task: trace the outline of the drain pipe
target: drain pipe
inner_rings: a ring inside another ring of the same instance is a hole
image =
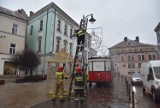
[[[45,60],[46,52],[46,42],[47,38],[46,40],[47,36],[47,32],[48,22],[48,17],[49,7],[47,10],[47,15],[46,24],[45,37],[44,50],[44,71],[42,72],[42,76],[44,76],[45,68],[45,64],[46,58]]]
[[[55,38],[54,40],[55,36],[56,33],[55,32],[56,20],[56,8],[55,10],[54,14],[55,13],[54,17],[54,21],[53,34],[53,41],[52,50],[52,54],[54,51],[54,42]]]

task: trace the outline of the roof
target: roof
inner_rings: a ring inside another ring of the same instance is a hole
[[[52,2],[50,3],[36,12],[37,13],[32,13],[34,14],[30,16],[29,19],[30,20],[36,17],[46,11],[51,8],[52,8],[56,11],[55,12],[61,13],[60,14],[67,18],[68,21],[69,19],[69,21],[74,23],[78,28],[79,26],[80,25],[76,22],[67,14],[60,8],[54,3]]]
[[[154,30],[156,33],[159,28],[160,30],[160,21],[159,23]]]
[[[27,20],[28,16],[27,15],[23,9],[17,11],[13,11],[11,10],[0,6],[0,13],[1,13],[14,17],[19,18],[17,19]]]
[[[135,40],[127,39],[126,41],[124,40],[117,44],[109,48],[109,49],[114,48],[122,48],[131,47],[144,46],[148,46],[150,44],[147,44],[141,43]]]

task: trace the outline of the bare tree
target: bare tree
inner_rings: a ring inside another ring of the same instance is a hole
[[[25,71],[26,73],[30,72],[30,76],[34,75],[33,74],[33,69],[35,69],[40,63],[40,59],[38,55],[34,52],[31,50],[24,50],[20,52],[19,52],[14,55],[12,55],[11,60],[13,62],[20,67],[20,69]]]

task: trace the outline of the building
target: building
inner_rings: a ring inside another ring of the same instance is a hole
[[[157,39],[157,43],[158,47],[157,50],[160,58],[160,23],[159,23],[154,30],[156,33]]]
[[[64,47],[67,53],[71,53],[73,55],[75,54],[76,44],[76,39],[77,38],[73,37],[73,31],[79,28],[79,24],[78,24],[69,16],[55,4],[52,2],[35,13],[31,12],[30,13],[30,17],[28,18],[27,33],[27,41],[26,39],[27,44],[27,48],[31,49],[37,53],[41,55],[41,64],[37,69],[36,71],[40,73],[43,72],[45,72],[41,74],[46,74],[47,70],[47,61],[53,57],[54,53],[60,51]],[[85,52],[86,57],[89,52],[90,44],[86,44],[85,50]],[[91,38],[89,34],[87,32],[86,35],[86,39],[91,42]]]
[[[14,11],[4,8],[0,6],[0,41],[0,75],[19,75],[19,73],[18,68],[11,63],[10,60],[11,55],[16,53],[16,52],[24,50],[25,46],[25,42],[26,30],[27,20],[28,16],[27,15],[23,9],[18,9],[18,11]]]
[[[140,43],[139,41],[139,37],[135,37],[137,38],[134,40],[129,39],[126,37],[125,36],[124,40],[117,44],[109,48],[109,52],[113,62],[113,67],[114,65],[115,72],[120,73],[122,75],[129,75],[135,73],[135,72],[140,73],[140,71],[141,63],[142,63],[149,60],[155,60],[159,59],[158,54],[158,52],[156,50],[157,46],[148,44]]]

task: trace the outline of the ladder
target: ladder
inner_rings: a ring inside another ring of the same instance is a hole
[[[69,95],[68,99],[70,102],[70,98],[74,98],[74,94],[72,94],[72,92],[74,89],[74,84],[73,86],[74,82],[74,77],[73,77],[75,73],[75,68],[78,66],[80,66],[83,70],[84,66],[84,54],[83,56],[84,52],[83,54],[84,50],[84,46],[80,52],[80,48],[81,47],[77,46],[75,55],[72,69],[72,73],[71,77],[72,75],[71,80],[69,91]],[[82,70],[83,78],[85,82],[85,72]],[[85,92],[85,83],[84,85],[84,94]]]
[[[87,94],[86,90],[87,92],[86,87],[86,75],[84,74],[86,74],[84,70],[84,52],[83,54],[84,50],[84,44],[83,47],[80,51],[80,47],[78,46],[76,47],[76,51],[73,64],[72,71],[72,72],[71,76],[72,74],[71,81],[69,89],[69,94],[68,99],[70,102],[70,98],[74,96],[71,94],[71,92],[74,88],[73,84],[74,82],[74,77],[73,77],[75,73],[75,69],[77,66],[76,62],[78,61],[76,60],[80,60],[81,64],[80,62],[81,67],[83,70],[82,71],[84,83],[84,89],[83,89],[85,94],[86,92]],[[88,18],[87,19],[83,18],[82,20],[81,18],[80,25],[80,29],[82,29],[86,31],[87,28]],[[81,55],[78,54],[81,53]]]

